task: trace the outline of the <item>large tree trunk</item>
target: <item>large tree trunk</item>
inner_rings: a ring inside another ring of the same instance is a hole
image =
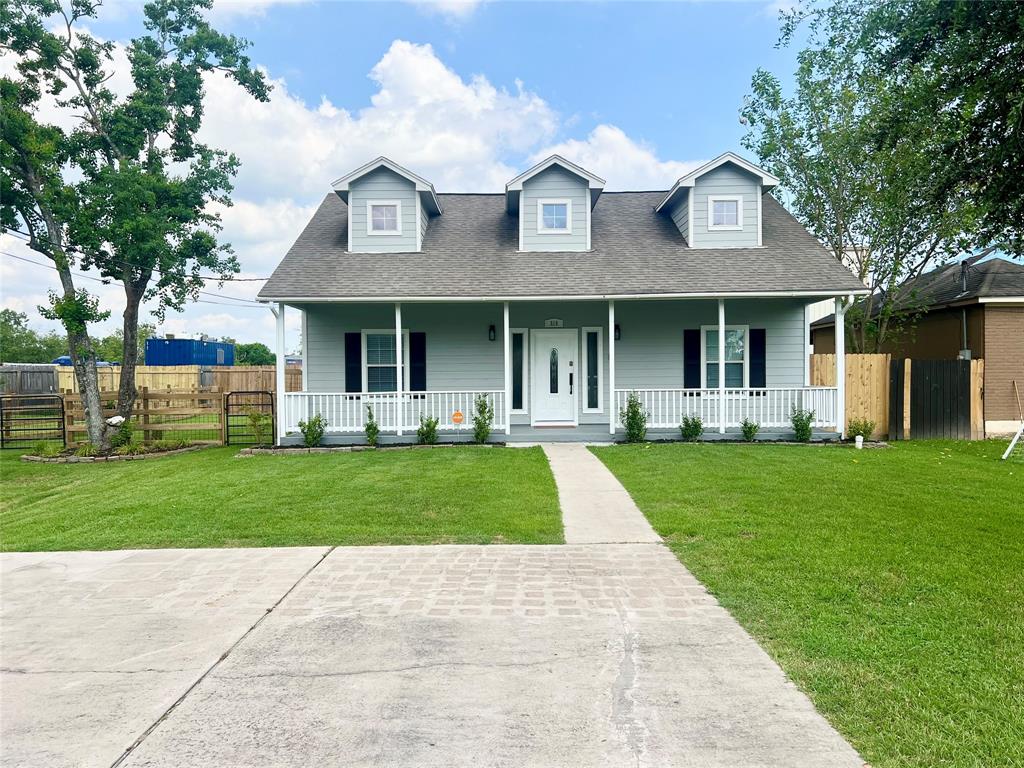
[[[101,399],[95,360],[95,354],[90,337],[87,332],[78,333],[68,330],[67,334],[70,352],[85,414],[87,433],[89,442],[102,450],[109,450],[109,430],[103,415],[103,403]]]
[[[123,316],[123,345],[117,409],[118,414],[126,419],[130,419],[138,393],[135,382],[138,352],[138,328],[139,308],[143,293],[125,283],[126,306]]]

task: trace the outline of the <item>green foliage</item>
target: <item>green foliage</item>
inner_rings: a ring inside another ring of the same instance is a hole
[[[377,447],[380,430],[371,406],[366,406],[367,415],[364,429],[367,441],[370,446]]]
[[[39,306],[38,310],[44,318],[60,322],[71,334],[81,334],[86,332],[89,323],[105,320],[110,317],[110,311],[100,311],[98,298],[90,294],[82,288],[71,294],[60,294],[54,291],[49,292],[49,306]]]
[[[791,413],[791,424],[795,435],[795,439],[799,442],[810,442],[812,435],[812,423],[815,417],[815,412],[812,410],[802,409],[794,407]]]
[[[306,447],[315,447],[320,445],[325,431],[326,421],[319,413],[312,417],[307,421],[299,420],[299,428],[303,436],[303,442]]]
[[[49,363],[57,357],[68,354],[67,339],[54,332],[42,333],[35,331],[28,326],[28,316],[24,313],[5,308],[0,310],[0,359],[4,362],[31,363]]]
[[[417,439],[420,444],[436,444],[438,437],[438,424],[439,422],[437,417],[426,417],[420,416],[420,424],[417,430]]]
[[[745,417],[741,422],[741,430],[744,441],[751,442],[755,440],[760,428],[760,424]]]
[[[257,342],[254,343],[236,344],[235,349],[235,365],[250,365],[254,366],[273,365],[276,363],[276,355],[264,344]]]
[[[126,419],[114,429],[110,441],[111,447],[115,448],[124,446],[130,444],[134,441],[135,433],[134,425],[130,419]]]
[[[680,430],[682,439],[687,441],[694,442],[700,439],[704,431],[704,427],[702,419],[698,416],[684,416],[681,421]]]
[[[93,457],[99,454],[99,449],[93,444],[87,442],[80,445],[74,452],[76,457]]]
[[[865,418],[852,418],[848,422],[847,434],[852,438],[860,436],[866,439],[870,439],[874,432],[876,425],[875,421]]]
[[[271,415],[268,413],[256,407],[252,407],[247,410],[247,419],[249,427],[256,445],[264,445],[269,442],[267,438],[271,425]]]
[[[643,442],[646,438],[648,413],[644,411],[641,400],[636,392],[630,392],[627,398],[626,407],[620,411],[620,419],[624,425],[626,442],[635,443]]]
[[[61,446],[55,442],[42,440],[35,443],[31,451],[31,455],[47,458],[52,458],[60,456],[63,450]]]
[[[486,395],[479,395],[475,398],[474,405],[474,413],[473,417],[474,437],[475,442],[483,444],[491,434],[494,416],[494,410],[490,400]]]
[[[166,438],[155,441],[150,445],[157,451],[170,451],[182,449],[192,444],[186,438]]]

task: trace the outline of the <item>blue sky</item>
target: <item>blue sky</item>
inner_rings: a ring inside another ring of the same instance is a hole
[[[223,211],[224,238],[233,244],[246,277],[269,276],[328,189],[331,180],[383,153],[434,182],[439,191],[500,191],[504,182],[552,152],[559,152],[608,180],[608,189],[666,189],[689,169],[729,149],[743,153],[738,113],[755,69],[762,66],[788,80],[795,68],[795,49],[776,49],[778,2],[566,3],[433,1],[376,3],[238,0],[216,3],[211,17],[218,28],[250,39],[252,61],[265,68],[275,87],[270,104],[256,104],[223,78],[208,79],[203,141],[235,153],[241,161],[232,208]],[[206,334],[272,342],[274,326],[268,309],[250,303],[261,283],[242,282],[211,289],[230,307],[209,296],[179,314],[171,313],[161,330],[181,335]],[[52,327],[35,311],[55,282],[54,272],[9,258],[0,259],[3,305],[27,312],[36,328]],[[129,0],[114,0],[88,28],[96,36],[116,42],[114,89],[123,92],[130,87],[122,44],[141,31],[141,6]],[[97,332],[106,333],[117,327],[123,304],[118,287],[84,281],[113,315]],[[13,237],[0,235],[0,249],[38,259]],[[289,347],[298,344],[298,317],[289,321]],[[0,58],[0,72],[9,71],[12,61]],[[56,123],[67,118],[44,110]]]

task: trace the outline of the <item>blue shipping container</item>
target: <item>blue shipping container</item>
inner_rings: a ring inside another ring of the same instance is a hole
[[[203,366],[224,365],[234,365],[235,353],[234,345],[229,343],[183,339],[148,338],[145,344],[145,365],[199,365]]]

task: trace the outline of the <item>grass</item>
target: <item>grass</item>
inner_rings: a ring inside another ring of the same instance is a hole
[[[236,457],[237,448],[216,448],[149,461],[102,464],[37,464],[18,461],[19,450],[0,454],[0,549],[6,551],[189,547],[455,543],[558,543],[564,540],[554,481],[541,450],[462,447],[426,450]]]
[[[1024,764],[1024,459],[998,460],[1006,442],[908,442],[877,450],[803,446],[674,445],[609,447],[592,449],[619,478],[676,554],[768,651],[874,768],[958,766],[976,768]]]

